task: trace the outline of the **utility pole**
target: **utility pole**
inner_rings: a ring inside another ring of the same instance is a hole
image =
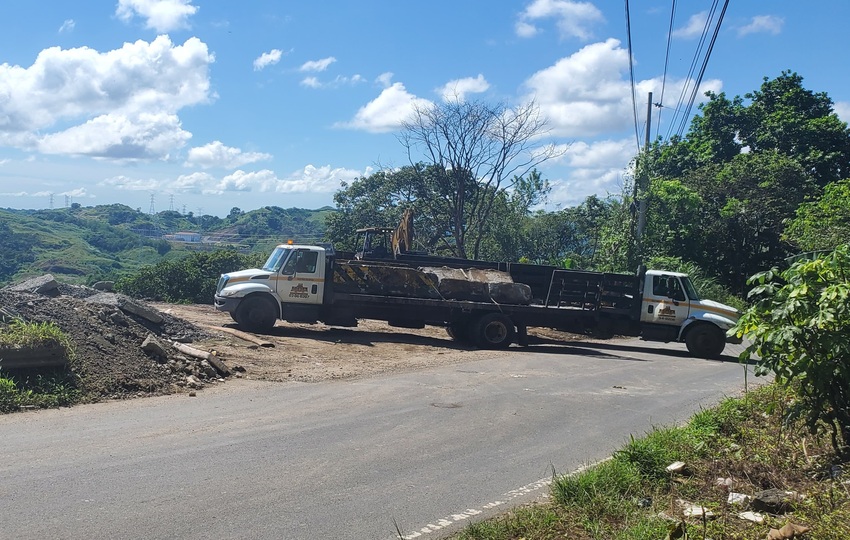
[[[640,189],[636,189],[635,193],[639,195],[637,230],[635,240],[637,248],[637,258],[642,265],[642,239],[646,223],[647,203],[647,196],[649,188],[649,178],[648,167],[651,126],[652,100],[653,92],[649,92],[648,96],[644,151],[644,155],[638,157],[638,168],[636,181],[636,188],[639,184]]]

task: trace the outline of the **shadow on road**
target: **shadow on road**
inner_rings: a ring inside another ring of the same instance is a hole
[[[633,340],[614,339],[603,342],[598,341],[588,342],[577,340],[561,340],[531,335],[529,339],[529,346],[520,348],[515,345],[510,350],[539,354],[567,354],[606,359],[612,359],[644,362],[649,360],[633,356],[637,354],[647,354],[713,362],[723,362],[740,363],[738,357],[731,354],[724,354],[715,359],[700,359],[692,356],[688,351],[659,343],[654,345],[639,345]],[[350,328],[309,328],[289,326],[275,326],[266,336],[287,339],[308,339],[331,343],[341,343],[373,346],[377,343],[394,343],[400,345],[414,345],[455,350],[476,350],[476,347],[459,343],[446,336],[445,338],[419,335],[401,330],[390,332],[373,331]],[[238,328],[236,324],[228,324],[223,326]],[[753,365],[757,362],[750,360],[747,364]]]
[[[595,341],[591,343],[576,341],[561,341],[548,338],[536,337],[531,337],[528,342],[534,347],[529,347],[529,351],[575,354],[584,354],[580,352],[575,352],[576,348],[587,351],[593,351],[599,355],[605,354],[599,351],[611,351],[611,355],[629,359],[634,358],[618,356],[614,352],[627,353],[650,354],[713,362],[722,362],[741,363],[737,356],[729,354],[723,354],[715,359],[703,359],[692,356],[687,350],[667,347],[660,343],[656,346],[648,345],[644,346],[636,344],[631,340],[627,342],[616,339],[606,342]],[[749,365],[755,365],[757,361],[751,360],[745,363]]]

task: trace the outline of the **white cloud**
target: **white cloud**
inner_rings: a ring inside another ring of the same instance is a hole
[[[87,47],[68,49],[54,47],[43,50],[29,68],[0,63],[0,121],[0,143],[29,150],[39,149],[48,153],[110,157],[118,154],[123,160],[162,157],[183,145],[190,135],[182,129],[176,114],[181,108],[211,101],[209,67],[215,58],[198,38],[190,38],[182,45],[174,45],[168,37],[163,35],[150,42],[125,43],[122,48],[102,53]],[[50,128],[62,124],[63,131],[51,133]]]
[[[284,193],[312,193],[317,192],[330,193],[339,189],[342,181],[349,182],[368,173],[344,168],[332,168],[328,165],[318,167],[309,164],[303,168],[290,174],[287,178],[278,180],[274,185],[274,191]]]
[[[145,179],[132,178],[122,175],[113,177],[102,180],[98,185],[112,187],[119,190],[136,191],[155,191],[161,189],[163,182],[159,180],[151,178]]]
[[[326,82],[320,81],[317,77],[311,76],[306,77],[299,83],[303,86],[316,89],[325,88],[336,88],[342,86],[346,86],[358,84],[365,82],[365,80],[360,74],[356,74],[350,77],[346,76],[338,76],[331,80]]]
[[[240,149],[226,146],[218,140],[203,146],[191,148],[188,153],[188,157],[184,165],[189,166],[199,166],[203,168],[208,168],[217,167],[229,169],[234,169],[250,163],[273,159],[271,154],[256,152],[244,152]]]
[[[399,128],[405,120],[409,120],[417,107],[427,107],[433,104],[429,100],[417,97],[406,90],[403,84],[398,82],[384,89],[378,97],[359,109],[354,118],[349,122],[337,125],[340,127],[344,127],[376,133],[393,131]]]
[[[547,169],[566,164],[566,172],[559,178],[547,170],[552,188],[549,199],[550,203],[562,206],[572,206],[580,203],[588,196],[594,194],[619,194],[622,188],[622,178],[635,152],[635,141],[630,138],[618,140],[605,140],[588,143],[581,140],[563,148],[564,152],[558,159],[547,163]]]
[[[203,193],[208,193],[210,189],[216,185],[217,179],[213,176],[204,172],[195,172],[190,174],[178,176],[176,180],[169,182],[167,187],[175,191],[198,194]]]
[[[303,79],[300,83],[303,86],[314,88],[322,88],[322,83],[315,77],[311,76]]]
[[[60,33],[68,32],[72,32],[74,30],[75,26],[75,21],[72,19],[66,19],[60,27],[58,31]]]
[[[218,194],[229,192],[244,192],[251,191],[285,193],[330,193],[339,189],[341,181],[350,181],[362,175],[360,171],[341,168],[333,168],[328,165],[321,167],[308,165],[283,178],[279,178],[273,171],[266,169],[254,172],[249,172],[238,170],[231,174],[226,176],[213,187],[207,188],[203,193]]]
[[[628,78],[628,52],[620,46],[620,42],[613,38],[603,42],[587,45],[572,55],[558,60],[555,64],[532,75],[524,84],[530,90],[526,98],[535,100],[551,129],[551,135],[570,137],[591,137],[605,133],[627,130],[634,124],[631,88]],[[652,90],[660,98],[661,80],[658,78],[636,82],[636,93],[640,101]],[[665,91],[668,95],[679,96],[683,85],[689,81],[668,79]],[[703,81],[700,88],[699,97],[707,90],[719,91],[721,85],[718,80]],[[639,107],[639,114],[644,114],[644,107]],[[645,119],[639,118],[641,124]]]
[[[85,188],[77,188],[77,189],[66,191],[56,195],[63,196],[67,196],[73,198],[95,198],[95,196],[88,194]]]
[[[466,94],[471,93],[482,93],[489,89],[490,85],[481,73],[475,78],[469,77],[450,81],[437,91],[444,101],[456,100],[460,102],[465,102]]]
[[[701,35],[704,31],[708,16],[708,11],[702,11],[690,17],[686,25],[673,31],[673,36],[675,37],[687,39],[695,38]]]
[[[739,28],[737,32],[739,37],[755,33],[769,33],[775,35],[780,33],[784,24],[784,18],[771,15],[761,15],[753,17],[749,24],[746,25]]]
[[[526,38],[535,36],[540,30],[533,23],[542,19],[553,18],[557,20],[558,31],[561,38],[573,37],[585,40],[591,38],[591,33],[588,28],[595,23],[603,22],[604,18],[601,11],[589,2],[579,2],[568,0],[533,0],[520,15],[515,27],[516,34],[520,37]]]
[[[143,113],[133,117],[117,114],[102,115],[79,125],[60,132],[46,135],[39,140],[38,147],[39,151],[45,154],[86,155],[91,157],[118,160],[167,159],[171,150],[182,147],[191,138],[191,134],[183,130],[176,115],[164,113],[149,114]]]
[[[392,72],[386,72],[379,75],[376,79],[376,83],[385,88],[389,88],[392,84],[392,79],[394,75]]]
[[[253,68],[255,71],[259,71],[270,65],[277,64],[280,60],[282,55],[282,51],[278,49],[272,49],[271,51],[260,54],[262,55],[253,61]]]
[[[845,122],[850,122],[850,102],[835,102],[833,108],[834,112],[838,115],[841,120]]]
[[[306,62],[300,66],[299,71],[304,72],[322,72],[326,70],[332,63],[336,62],[336,57],[328,57],[320,60],[310,61]]]
[[[119,0],[116,10],[116,16],[124,22],[129,22],[135,17],[145,18],[145,27],[160,32],[168,32],[183,28],[188,28],[188,18],[195,14],[199,8],[191,4],[192,0]]]

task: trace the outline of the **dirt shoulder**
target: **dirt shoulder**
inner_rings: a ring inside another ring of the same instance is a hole
[[[279,323],[269,335],[258,336],[274,344],[274,347],[263,347],[216,329],[221,327],[238,328],[228,315],[206,305],[179,305],[152,303],[153,308],[193,324],[209,333],[211,337],[195,342],[193,346],[214,352],[241,377],[258,380],[315,382],[329,380],[367,377],[383,373],[412,371],[433,366],[449,365],[493,355],[494,351],[481,351],[460,345],[451,340],[442,327],[428,327],[421,329],[394,328],[381,321],[360,320],[357,328],[340,328],[317,324]],[[578,336],[559,332],[537,329],[529,331],[533,340],[573,340]]]
[[[455,344],[442,328],[428,327],[421,329],[393,328],[380,321],[360,321],[357,328],[340,328],[317,324],[278,323],[271,333],[257,337],[272,343],[275,347],[263,347],[215,328],[223,327],[239,329],[228,314],[219,312],[207,305],[178,305],[151,303],[156,309],[194,324],[209,333],[212,337],[192,343],[194,347],[212,351],[241,377],[258,380],[315,382],[336,379],[358,378],[389,372],[410,371],[427,367],[457,363],[473,358],[482,352]]]

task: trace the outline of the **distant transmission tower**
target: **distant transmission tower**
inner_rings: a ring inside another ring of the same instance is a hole
[[[66,194],[64,197],[65,199],[65,208],[69,208],[71,203],[71,198],[70,196]]]
[[[182,209],[182,214],[185,215],[186,213],[186,206],[187,205],[183,204]]]
[[[54,209],[54,195],[51,191],[51,193],[49,193],[49,209]]]
[[[149,215],[154,215],[155,213],[155,194],[151,192],[150,199]]]
[[[169,211],[173,212],[174,210],[174,196],[172,193],[169,198],[170,199],[169,206]]]

